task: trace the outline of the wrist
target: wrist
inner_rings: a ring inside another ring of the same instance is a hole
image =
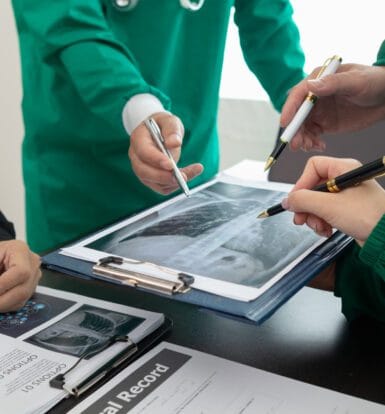
[[[122,114],[122,118],[123,124],[127,133],[131,135],[135,128],[143,122],[147,118],[152,115],[156,113],[168,112],[163,106],[160,100],[155,96],[151,94],[141,94],[135,95],[129,99],[123,109]]]
[[[385,215],[383,215],[363,245],[360,251],[359,256],[362,261],[366,264],[370,266],[375,266],[379,261],[383,262],[385,259]]]

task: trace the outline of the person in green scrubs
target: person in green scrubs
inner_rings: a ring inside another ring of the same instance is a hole
[[[25,126],[25,138],[23,144],[23,167],[26,192],[27,236],[32,249],[39,251],[49,249],[165,200],[165,195],[178,189],[168,160],[156,147],[142,121],[152,115],[160,127],[168,145],[190,186],[195,186],[208,180],[217,173],[219,160],[217,122],[218,96],[227,30],[231,8],[235,9],[234,19],[239,29],[241,45],[246,62],[265,88],[277,110],[283,105],[288,90],[304,77],[303,69],[304,57],[299,44],[299,33],[292,19],[292,8],[289,1],[281,0],[79,0],[63,1],[41,0],[12,0],[20,42],[24,94],[22,106]]]
[[[342,299],[342,311],[350,322],[366,317],[385,323],[385,190],[374,180],[365,182],[356,187],[347,189],[338,194],[314,192],[308,190],[315,185],[328,180],[356,167],[359,162],[352,160],[341,160],[328,157],[314,157],[309,159],[307,166],[292,191],[282,205],[287,209],[294,212],[294,224],[306,224],[320,235],[329,236],[334,227],[353,237],[356,241],[337,260],[334,264],[319,275],[316,286],[333,290]],[[317,104],[292,142],[293,148],[319,146],[321,142],[320,134],[324,132],[342,132],[362,129],[378,121],[385,119],[385,42],[382,43],[375,66],[351,64],[342,65],[336,74],[328,76],[320,80],[314,80],[318,69],[293,89],[282,111],[281,124],[286,126],[309,91],[320,97]]]

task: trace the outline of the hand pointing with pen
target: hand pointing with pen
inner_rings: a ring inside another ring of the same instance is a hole
[[[308,77],[293,88],[290,93],[282,111],[280,123],[282,127],[286,127],[290,122],[307,95],[311,92],[318,97],[317,103],[290,143],[291,148],[295,150],[300,149],[309,150],[313,149],[324,150],[324,144],[320,136],[324,133],[348,132],[362,129],[380,120],[385,118],[385,68],[381,66],[368,66],[356,64],[344,64],[339,67],[337,73],[328,75],[320,79],[315,79],[319,72],[319,68],[315,69]]]
[[[309,159],[303,173],[288,196],[282,204],[285,209],[294,212],[294,223],[299,225],[306,224],[320,235],[325,236],[330,236],[333,228],[338,229],[354,238],[359,244],[363,245],[378,222],[385,213],[385,190],[374,180],[366,181],[357,186],[346,189],[338,193],[319,192],[308,190],[315,186],[328,180],[360,166],[358,161],[350,159],[340,159],[329,157],[321,157],[317,156]]]
[[[173,166],[173,162],[162,152],[154,141],[149,130],[143,122],[136,127],[131,136],[129,151],[129,156],[133,170],[141,182],[153,190],[164,195],[170,194],[178,189],[179,185],[174,173]],[[151,116],[156,122],[165,140],[165,146],[172,156],[176,163],[178,162],[182,151],[182,144],[184,133],[184,128],[180,119],[168,112],[160,112]],[[200,174],[204,168],[200,163],[195,163],[180,169],[184,180],[188,181]]]

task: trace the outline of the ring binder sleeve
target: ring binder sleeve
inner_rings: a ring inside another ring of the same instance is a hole
[[[149,263],[145,263],[155,267],[164,272],[170,273],[176,276],[177,280],[171,281],[159,278],[134,271],[120,268],[116,266],[127,264],[132,265],[144,263],[142,262],[131,259],[126,259],[116,256],[108,256],[98,261],[93,267],[94,274],[110,279],[116,280],[132,287],[138,287],[164,294],[171,295],[179,293],[185,293],[189,291],[191,286],[194,282],[194,277],[185,273],[175,271],[171,269]]]

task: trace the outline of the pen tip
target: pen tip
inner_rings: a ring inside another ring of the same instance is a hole
[[[269,217],[269,215],[266,210],[262,212],[257,216],[258,220],[260,218],[265,218]]]
[[[264,169],[265,172],[272,166],[275,161],[276,160],[272,157],[269,157],[267,161],[266,162]]]

